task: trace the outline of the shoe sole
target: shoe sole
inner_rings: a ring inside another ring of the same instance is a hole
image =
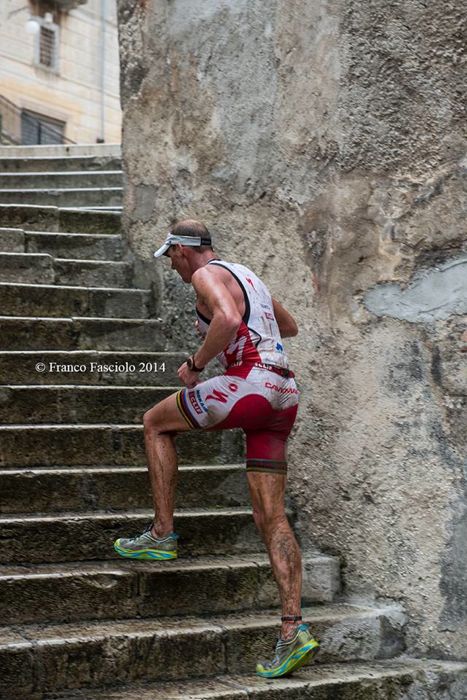
[[[304,655],[302,659],[294,666],[293,671],[295,671],[305,665],[315,657],[318,652],[320,647],[319,644],[318,645],[312,648],[308,653]]]
[[[121,557],[142,560],[168,560],[177,558],[177,552],[169,552],[162,550],[150,549],[132,550],[126,549],[114,543],[114,549]]]
[[[273,678],[287,675],[301,667],[315,656],[319,649],[320,645],[316,640],[311,640],[292,653],[289,657],[283,661],[281,665],[276,668],[269,671],[256,671],[257,675],[268,678]]]

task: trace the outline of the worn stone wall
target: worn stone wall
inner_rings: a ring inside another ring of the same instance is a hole
[[[409,616],[408,651],[463,659],[467,645],[467,500],[464,456],[467,339],[465,332],[467,262],[462,214],[462,159],[465,155],[462,8],[453,1],[305,0],[119,0],[119,13],[124,115],[124,159],[128,180],[125,221],[133,249],[142,261],[149,258],[173,217],[201,217],[212,230],[221,255],[250,265],[300,321],[300,335],[286,344],[303,393],[299,420],[290,449],[290,491],[300,515],[302,547],[337,553],[342,559],[346,596],[368,600],[394,600],[403,604]],[[161,306],[173,348],[187,347],[196,340],[186,337],[193,321],[190,293],[182,283],[167,276]]]

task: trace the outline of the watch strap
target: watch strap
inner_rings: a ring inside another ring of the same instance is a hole
[[[194,356],[194,354],[187,359],[187,364],[190,371],[199,372],[203,371],[205,367],[197,367],[195,363]]]

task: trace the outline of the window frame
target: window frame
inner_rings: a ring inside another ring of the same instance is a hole
[[[59,57],[60,35],[60,26],[54,22],[48,22],[42,17],[37,17],[36,20],[39,25],[39,30],[35,36],[34,57],[34,65],[39,68],[48,72],[58,74],[59,72]],[[41,45],[42,27],[54,33],[54,43],[53,64],[51,67],[40,62],[41,50]]]
[[[65,144],[65,138],[66,122],[26,108],[21,109],[21,145],[44,145]],[[24,120],[28,119],[35,123],[36,121],[40,132],[41,127],[53,131],[60,137],[59,141],[52,140],[42,141],[41,140],[32,142],[24,140]]]

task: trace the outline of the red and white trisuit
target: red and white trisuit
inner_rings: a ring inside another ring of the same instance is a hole
[[[256,471],[285,474],[287,470],[286,443],[297,414],[299,394],[283,348],[279,330],[275,317],[271,295],[266,286],[253,272],[243,265],[215,259],[207,263],[225,268],[234,276],[244,294],[245,312],[235,338],[217,357],[226,370],[224,374],[199,383],[193,388],[183,388],[177,395],[177,405],[191,429],[219,430],[242,427],[246,435],[247,458],[246,463],[247,471]],[[201,334],[206,335],[210,321],[196,309]]]

